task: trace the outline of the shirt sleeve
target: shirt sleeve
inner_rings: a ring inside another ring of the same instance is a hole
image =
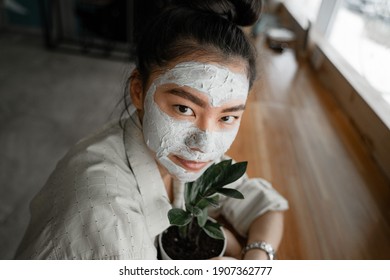
[[[32,202],[31,207],[32,218],[24,241],[17,255],[17,259],[157,259],[157,253],[154,243],[154,237],[150,236],[144,215],[142,199],[133,175],[121,157],[125,152],[121,150],[116,151],[121,145],[109,141],[120,141],[113,137],[105,137],[103,142],[83,147],[77,147],[76,152],[71,152],[61,161],[43,189]]]

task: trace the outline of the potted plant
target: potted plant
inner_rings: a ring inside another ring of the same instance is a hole
[[[168,212],[168,216],[171,226],[159,236],[159,246],[162,259],[207,259],[223,255],[226,245],[226,241],[223,230],[220,224],[213,220],[208,215],[208,210],[209,206],[218,207],[219,203],[219,196],[222,195],[238,199],[244,199],[243,195],[239,191],[225,186],[240,178],[246,172],[247,162],[241,162],[232,164],[232,160],[226,160],[216,164],[211,165],[196,181],[192,182],[186,183],[184,193],[185,209],[173,208]]]

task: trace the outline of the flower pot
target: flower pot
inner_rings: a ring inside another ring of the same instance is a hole
[[[182,239],[179,233],[179,228],[176,226],[171,226],[158,236],[158,243],[161,259],[166,260],[196,260],[209,259],[214,257],[223,256],[226,249],[226,235],[222,228],[222,231],[225,237],[223,240],[219,239],[215,239],[209,236],[196,225],[193,234],[197,235],[197,244],[188,242]]]

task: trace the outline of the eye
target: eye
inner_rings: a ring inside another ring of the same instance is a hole
[[[235,116],[225,116],[221,118],[221,121],[226,124],[231,124],[236,121],[239,117]]]
[[[178,114],[188,116],[194,116],[194,113],[192,109],[186,106],[182,105],[173,105],[174,109]]]

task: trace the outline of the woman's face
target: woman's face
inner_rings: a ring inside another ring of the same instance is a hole
[[[144,98],[142,123],[145,141],[149,148],[153,151],[158,162],[165,167],[168,172],[179,180],[187,182],[196,180],[212,163],[220,158],[229,148],[237,134],[248,94],[249,84],[244,63],[234,63],[223,66],[215,63],[210,63],[189,61],[179,63],[162,73],[156,73],[152,75]]]

